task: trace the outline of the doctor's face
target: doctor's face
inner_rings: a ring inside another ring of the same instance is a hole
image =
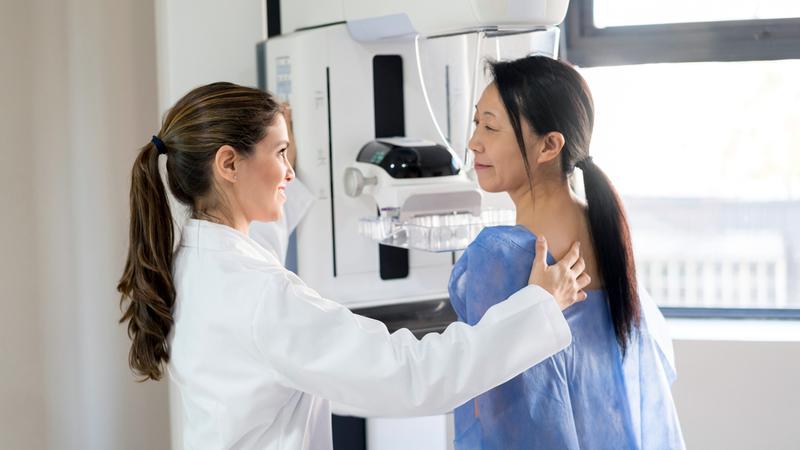
[[[236,185],[236,193],[238,201],[248,221],[258,220],[267,222],[277,220],[281,217],[283,206],[286,200],[285,190],[287,183],[294,179],[295,173],[287,159],[287,150],[289,143],[289,137],[285,119],[282,114],[277,114],[273,124],[268,126],[265,138],[255,145],[253,153],[247,158],[242,161]]]
[[[493,82],[484,91],[476,107],[474,117],[475,129],[468,144],[474,155],[476,172],[481,188],[489,192],[514,192],[529,187],[528,179],[523,160],[511,123],[497,88]],[[526,143],[530,143],[537,139],[528,123],[523,120],[523,136]],[[529,156],[529,160],[532,164],[535,159]]]

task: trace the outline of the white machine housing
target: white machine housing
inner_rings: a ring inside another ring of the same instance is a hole
[[[354,308],[447,298],[447,283],[457,254],[414,251],[409,252],[409,275],[403,279],[381,280],[378,245],[358,234],[358,220],[377,215],[376,198],[399,202],[410,197],[414,189],[374,191],[354,198],[345,193],[345,171],[358,166],[367,177],[380,176],[375,167],[360,167],[355,159],[363,144],[375,138],[372,58],[378,55],[399,55],[402,59],[405,136],[441,142],[428,112],[418,77],[414,43],[407,33],[382,32],[373,40],[365,40],[365,29],[391,30],[385,18],[403,13],[413,27],[410,32],[438,33],[495,26],[545,27],[562,21],[568,0],[513,0],[371,1],[341,0],[328,2],[297,0],[280,4],[284,34],[267,39],[265,49],[267,89],[292,105],[294,133],[298,148],[297,174],[317,198],[296,232],[298,274],[322,295]],[[431,106],[453,149],[464,151],[471,124],[473,83],[477,37],[460,33],[421,41],[420,57]],[[495,58],[517,58],[536,51],[556,56],[558,29],[553,35],[522,35],[482,40],[483,51]],[[416,189],[431,193],[465,189],[470,182],[477,193],[477,182],[463,174],[451,180],[420,180]],[[482,193],[483,205],[514,209],[507,196]],[[362,31],[357,41],[354,29]]]
[[[446,34],[468,30],[492,28],[515,28],[548,27],[560,24],[566,15],[568,0],[359,0],[293,0],[281,3],[281,21],[284,34],[325,24],[345,22],[358,28],[373,29],[378,33],[386,36],[418,33],[427,36]]]
[[[481,193],[473,180],[467,176],[464,169],[453,175],[413,178],[394,178],[379,165],[356,161],[345,169],[344,177],[345,191],[349,196],[354,198],[363,195],[371,196],[377,204],[380,215],[391,215],[402,221],[415,217],[426,215],[456,213],[469,213],[475,216],[481,216]],[[396,137],[376,139],[377,141],[399,147],[411,148],[428,147],[436,145],[433,141]]]

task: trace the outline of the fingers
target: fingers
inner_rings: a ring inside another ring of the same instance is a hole
[[[580,257],[578,261],[573,267],[572,265],[572,271],[577,274],[580,274],[584,272],[586,268],[586,264],[584,258]]]
[[[583,301],[587,299],[588,298],[588,294],[585,291],[581,290],[580,292],[579,290],[577,297],[577,301]]]
[[[565,267],[570,268],[574,266],[578,261],[580,257],[580,243],[577,241],[572,244],[572,245],[566,255],[561,259],[560,263],[564,265]]]
[[[589,285],[591,281],[591,277],[587,274],[586,273],[582,273],[576,280],[576,281],[578,288],[582,290]]]
[[[541,236],[536,239],[536,250],[534,262],[534,267],[547,267],[547,257],[548,247],[546,239],[544,236]]]

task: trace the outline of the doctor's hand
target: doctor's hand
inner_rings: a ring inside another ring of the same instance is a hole
[[[547,263],[547,240],[543,237],[539,237],[536,242],[536,254],[528,283],[540,286],[552,294],[562,311],[578,301],[584,301],[588,296],[583,289],[588,286],[591,280],[588,274],[584,273],[586,266],[585,261],[580,255],[579,243],[575,242],[565,256],[558,262],[550,267]]]

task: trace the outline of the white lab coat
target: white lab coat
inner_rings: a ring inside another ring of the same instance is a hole
[[[170,343],[169,379],[181,398],[183,447],[197,449],[331,449],[330,400],[346,406],[354,414],[384,416],[429,415],[447,412],[482,392],[500,384],[566,347],[572,339],[568,326],[554,299],[540,287],[529,286],[489,310],[474,328],[462,323],[451,324],[443,334],[429,334],[419,341],[406,328],[390,334],[383,323],[357,315],[339,304],[322,298],[280,263],[273,253],[233,228],[204,221],[189,220],[184,229],[174,265],[174,278],[177,295]]]

